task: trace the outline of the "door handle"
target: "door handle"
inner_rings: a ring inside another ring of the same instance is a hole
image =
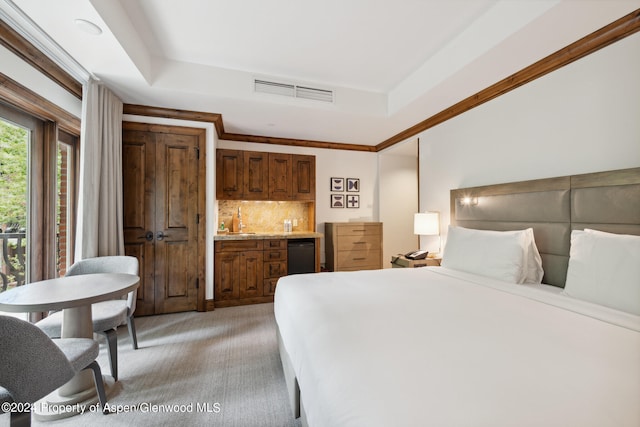
[[[154,236],[153,233],[154,232],[149,231],[147,232],[146,232],[144,236],[138,237],[138,239],[146,239],[146,241],[153,241]]]
[[[164,234],[162,231],[158,231],[156,235],[156,239],[159,241],[163,240],[165,237],[169,237],[169,236]]]

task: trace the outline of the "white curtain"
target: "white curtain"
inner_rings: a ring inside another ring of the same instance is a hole
[[[81,129],[81,143],[78,212],[76,235],[75,260],[99,256],[124,255],[122,173],[122,117],[123,103],[107,88],[92,79],[83,87],[83,99]]]

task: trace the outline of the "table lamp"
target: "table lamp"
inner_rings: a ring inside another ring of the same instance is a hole
[[[440,229],[439,212],[427,212],[423,213],[418,213],[414,214],[414,234],[421,236],[438,236],[438,254],[440,251]]]

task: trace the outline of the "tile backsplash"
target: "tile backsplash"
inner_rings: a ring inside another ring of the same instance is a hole
[[[309,211],[313,209],[313,202],[262,201],[218,200],[218,230],[222,221],[227,229],[231,227],[233,214],[238,212],[238,207],[241,208],[243,227],[243,231],[252,232],[279,232],[283,231],[283,223],[285,219],[297,220],[297,226],[293,226],[293,231],[313,231],[313,224],[310,224],[310,216]]]

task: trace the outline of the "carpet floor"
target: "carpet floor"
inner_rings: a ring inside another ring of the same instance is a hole
[[[112,385],[108,398],[109,406],[116,411],[106,415],[90,412],[59,421],[39,421],[34,418],[31,425],[52,427],[67,426],[175,426],[300,427],[299,421],[294,419],[289,405],[278,351],[273,304],[260,304],[249,306],[222,308],[206,313],[189,312],[136,318],[139,349],[133,351],[126,327],[118,328],[119,381]],[[99,360],[104,375],[109,378],[110,371],[105,347],[102,343]],[[8,414],[0,418],[8,426]]]

